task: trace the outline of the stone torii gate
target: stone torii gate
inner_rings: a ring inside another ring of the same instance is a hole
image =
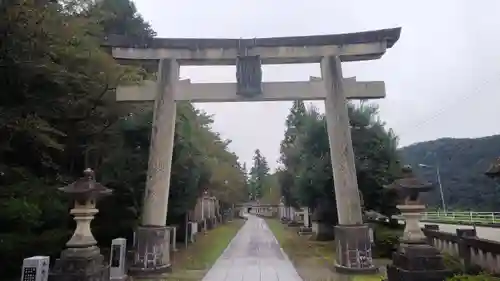
[[[197,102],[277,101],[282,100],[325,100],[325,105],[339,223],[335,228],[337,249],[336,267],[338,271],[375,271],[372,259],[368,227],[363,225],[346,101],[351,99],[384,98],[385,94],[384,82],[357,82],[355,78],[343,79],[341,62],[357,61],[378,59],[398,41],[402,29],[396,28],[356,33],[294,37],[243,39],[172,39],[156,38],[140,42],[121,37],[109,37],[104,45],[111,48],[113,56],[124,64],[133,61],[158,68],[157,81],[148,81],[140,86],[120,87],[117,92],[117,100],[123,102],[154,101],[154,114],[148,171],[141,225],[136,232],[136,250],[132,270],[143,273],[166,271],[170,266],[168,243],[168,230],[166,224],[176,109],[176,101],[186,100]],[[276,82],[262,83],[261,64],[315,63],[321,64],[322,78],[304,82]],[[237,65],[237,83],[192,83],[188,80],[179,80],[179,65]]]

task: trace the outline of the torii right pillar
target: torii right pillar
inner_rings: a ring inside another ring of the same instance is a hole
[[[373,265],[370,239],[368,226],[363,224],[361,208],[361,202],[359,194],[349,121],[347,102],[344,88],[341,61],[338,56],[322,57],[321,65],[322,75],[326,90],[325,108],[327,120],[327,127],[330,148],[339,225],[335,226],[336,252],[335,269],[340,273],[369,273],[376,272],[377,268]]]

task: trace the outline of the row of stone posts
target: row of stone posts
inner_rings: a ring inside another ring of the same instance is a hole
[[[215,196],[209,196],[205,193],[202,199],[203,208],[202,209],[202,220],[204,225],[203,230],[205,231],[211,229],[215,227],[219,221],[218,220],[220,216],[218,213],[218,202]]]
[[[282,201],[279,206],[278,211],[281,222],[286,224],[290,226],[299,226],[300,228],[299,233],[302,234],[310,233],[312,230],[310,211],[308,207],[303,207],[298,210],[291,206],[286,206]]]
[[[275,214],[273,210],[274,207],[268,206],[255,206],[257,207],[252,207],[252,210],[254,214],[265,217],[271,217]]]
[[[190,214],[190,220],[198,223],[197,227],[198,231],[203,232],[214,227],[219,223],[222,222],[222,216],[220,212],[220,207],[219,202],[216,197],[210,195],[206,192],[201,196],[199,197],[196,204],[194,208]]]

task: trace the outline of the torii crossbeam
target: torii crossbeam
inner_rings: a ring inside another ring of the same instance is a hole
[[[177,85],[174,98],[175,101],[181,101],[186,100],[194,102],[239,102],[262,101],[315,100],[324,100],[327,94],[323,80],[311,79],[311,81],[291,82],[269,82],[263,83],[263,94],[253,97],[245,97],[236,94],[236,83],[193,83],[189,80],[180,80]],[[347,99],[376,99],[385,97],[385,85],[383,81],[359,82],[354,77],[345,79]],[[145,81],[142,85],[132,86],[122,86],[117,89],[116,100],[120,102],[125,102],[154,101],[157,93],[155,81]]]

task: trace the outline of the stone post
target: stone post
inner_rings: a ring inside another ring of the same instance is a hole
[[[130,268],[131,273],[138,275],[166,272],[170,270],[169,237],[169,230],[166,226],[166,220],[168,208],[169,188],[176,115],[176,104],[174,98],[174,93],[179,76],[179,66],[176,60],[166,59],[161,59],[158,66],[157,91],[155,100],[148,168],[148,171],[141,224],[138,228],[135,243],[136,247],[133,261]]]
[[[50,280],[57,281],[77,280],[88,281],[105,281],[109,280],[109,265],[105,265],[104,260],[96,241],[93,236],[90,224],[94,217],[99,212],[96,208],[96,202],[99,197],[110,194],[111,190],[96,182],[94,172],[90,169],[86,169],[82,178],[68,186],[58,189],[70,195],[74,202],[74,206],[70,212],[74,217],[76,224],[76,228],[73,235],[66,244],[67,248],[63,250],[59,259],[57,259],[54,267],[50,273]]]
[[[176,242],[177,236],[176,238],[177,232],[177,228],[178,227],[174,226],[170,228],[171,230],[171,234],[169,235],[173,236],[171,238],[172,251],[176,252],[178,249],[176,247]]]
[[[300,229],[299,234],[303,235],[304,234],[312,234],[313,230],[311,226],[310,219],[309,209],[308,207],[304,207],[303,210],[303,225]],[[316,225],[316,230],[318,230],[317,226]],[[316,236],[317,238],[317,235]]]
[[[344,89],[340,57],[324,57],[321,62],[322,77],[326,87],[327,95],[325,101],[325,107],[333,173],[336,200],[339,225],[335,227],[335,236],[337,247],[337,257],[335,261],[335,268],[340,272],[374,272],[378,270],[373,266],[370,240],[368,227],[363,224],[362,217],[361,203],[358,188],[349,121],[347,102]]]
[[[472,260],[471,251],[469,247],[467,245],[465,239],[466,238],[474,237],[477,238],[477,233],[475,228],[473,229],[456,229],[456,234],[459,239],[458,240],[458,248],[459,256],[462,260],[463,264],[465,268],[469,268],[473,265]]]
[[[194,243],[195,241],[196,235],[198,232],[198,222],[192,222],[190,223],[191,225],[191,233],[190,242]]]
[[[213,211],[214,213],[214,224],[217,225],[219,223],[218,218],[219,218],[217,204],[217,200],[214,196],[213,201],[214,207]]]
[[[211,197],[212,209],[212,222],[214,228],[217,224],[216,207],[216,201],[215,197]]]
[[[206,199],[205,197],[207,208],[206,226],[207,230],[213,229],[212,228],[212,203],[210,198],[208,196]]]
[[[209,223],[209,227],[211,230],[214,226],[214,219],[213,221],[214,213],[214,204],[213,199],[214,198],[210,197],[208,199],[208,204],[209,208],[208,213],[209,211],[209,217],[208,219]]]
[[[211,197],[209,198],[210,202],[209,200],[210,204],[210,217],[213,218],[214,216],[214,202],[213,197]]]
[[[309,209],[310,208],[306,207],[304,209],[304,219],[303,224],[304,222],[304,227],[309,228],[310,226],[310,224]]]
[[[205,199],[203,195],[201,198],[201,217],[203,229],[205,232],[205,225],[206,227],[205,222]]]

